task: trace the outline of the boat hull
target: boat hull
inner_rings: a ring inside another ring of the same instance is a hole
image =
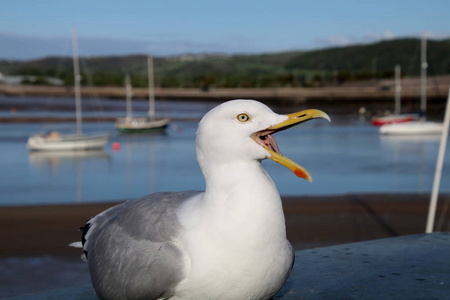
[[[27,145],[28,150],[39,151],[51,151],[74,150],[99,149],[103,147],[108,142],[109,138],[109,134],[85,135],[62,135],[56,139],[50,139],[41,134],[31,136],[28,140]]]
[[[418,119],[418,115],[414,114],[408,114],[406,115],[392,115],[381,117],[374,117],[372,120],[372,124],[375,126],[380,126],[388,124],[396,124],[400,123],[411,122]]]
[[[128,133],[151,132],[157,132],[164,131],[167,127],[170,122],[170,120],[166,118],[162,119],[157,119],[153,120],[145,118],[119,118],[116,123],[116,128],[122,133]]]
[[[384,135],[393,135],[406,136],[429,135],[438,135],[442,133],[443,129],[443,123],[433,122],[419,121],[415,121],[417,122],[412,122],[396,124],[390,124],[384,125],[380,127],[380,133]]]

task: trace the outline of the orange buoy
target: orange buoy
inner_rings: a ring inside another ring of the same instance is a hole
[[[120,143],[118,142],[113,142],[112,145],[113,150],[115,151],[119,151],[120,149]]]

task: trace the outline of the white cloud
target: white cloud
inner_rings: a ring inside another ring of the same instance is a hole
[[[417,36],[420,36],[425,35],[427,38],[432,39],[446,39],[450,38],[450,32],[438,32],[428,31],[424,31],[422,32],[417,34]]]
[[[363,35],[359,37],[343,36],[332,36],[324,38],[318,38],[314,40],[314,44],[320,47],[346,46],[351,45],[372,43],[385,40],[391,40],[399,37],[390,30],[386,30],[380,33],[372,32],[368,32]],[[444,32],[438,33],[430,31],[423,31],[423,32],[412,34],[404,37],[420,38],[424,34],[430,39],[437,39],[437,40],[450,38],[450,32]]]
[[[345,46],[355,44],[364,44],[371,43],[382,40],[390,40],[396,37],[394,33],[389,30],[387,30],[380,33],[370,32],[365,33],[364,35],[359,37],[343,36],[332,36],[324,38],[319,38],[315,39],[314,43],[319,46],[324,47],[341,46]]]
[[[387,40],[394,39],[396,37],[395,34],[388,30],[384,31],[382,34],[383,38]]]

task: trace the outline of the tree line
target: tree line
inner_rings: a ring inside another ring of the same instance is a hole
[[[253,87],[307,87],[341,83],[358,80],[373,80],[393,77],[395,64],[401,64],[403,77],[411,77],[420,75],[420,39],[398,39],[370,44],[331,48],[311,51],[296,51],[266,54],[242,55],[231,55],[209,54],[154,58],[155,84],[160,87],[175,88],[193,88],[206,89],[214,87],[222,88]],[[124,84],[124,78],[126,74],[131,76],[133,87],[146,87],[148,83],[146,55],[132,55],[128,56],[96,57],[80,57],[82,85],[97,86],[120,86]],[[0,60],[0,72],[13,75],[34,76],[39,79],[28,83],[39,84],[48,84],[44,78],[50,77],[59,78],[68,86],[73,84],[72,62],[70,57],[50,57],[39,60],[7,62]],[[450,40],[428,40],[428,73],[434,75],[450,74]]]

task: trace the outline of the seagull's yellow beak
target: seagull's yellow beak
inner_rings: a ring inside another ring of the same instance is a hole
[[[274,161],[286,167],[295,173],[297,176],[312,182],[312,177],[307,170],[281,153],[275,140],[272,135],[272,134],[289,128],[312,119],[319,118],[330,120],[329,116],[325,113],[319,110],[314,109],[310,109],[286,115],[288,119],[280,123],[270,127],[265,130],[260,131],[253,134],[252,137],[255,141],[266,149],[270,154],[269,158]]]

